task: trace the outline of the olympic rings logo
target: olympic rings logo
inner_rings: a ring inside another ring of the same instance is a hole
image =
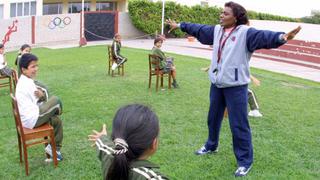
[[[71,22],[71,18],[69,17],[64,17],[62,20],[60,17],[56,17],[52,19],[48,24],[48,28],[52,30],[56,28],[56,27],[63,28],[70,24]]]

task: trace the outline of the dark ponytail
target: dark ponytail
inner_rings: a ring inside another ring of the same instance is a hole
[[[158,119],[155,113],[150,110],[147,106],[136,104],[131,104],[133,105],[128,105],[119,109],[116,114],[113,120],[112,138],[115,142],[116,145],[115,150],[120,152],[118,153],[114,153],[114,158],[112,163],[108,171],[106,179],[111,180],[127,180],[129,176],[130,165],[131,161],[139,158],[147,149],[151,147],[154,140],[158,136],[159,130],[159,124]],[[117,143],[119,139],[120,139],[120,143]],[[121,143],[122,139],[124,141]]]

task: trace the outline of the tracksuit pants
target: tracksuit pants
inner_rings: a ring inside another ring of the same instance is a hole
[[[218,88],[213,84],[211,84],[210,93],[210,106],[208,116],[208,128],[209,132],[208,139],[205,145],[206,149],[214,150],[218,148],[219,140],[219,136],[221,125],[223,119],[224,113],[225,108],[227,107],[229,118],[229,123],[232,134],[234,155],[235,154],[238,166],[242,166],[249,167],[253,162],[253,149],[251,137],[251,132],[249,124],[247,115],[248,93],[248,85],[244,85],[235,87],[222,88]]]
[[[62,112],[62,104],[60,100],[55,96],[53,96],[49,98],[48,101],[40,105],[39,110],[40,108],[40,112],[39,117],[36,123],[35,127],[38,127],[46,123],[50,123],[50,125],[52,125],[54,129],[55,139],[57,150],[59,152],[62,145],[63,135],[63,129],[62,122],[59,116]]]

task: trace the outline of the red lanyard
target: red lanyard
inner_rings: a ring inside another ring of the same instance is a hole
[[[221,58],[222,51],[228,38],[230,37],[232,33],[235,29],[237,27],[234,27],[230,32],[226,38],[222,41],[224,34],[225,33],[223,29],[223,33],[219,41],[218,58],[217,61],[218,64],[220,62]]]

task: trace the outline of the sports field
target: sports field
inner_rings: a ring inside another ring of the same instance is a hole
[[[141,103],[151,106],[160,119],[160,140],[158,152],[150,159],[161,166],[161,171],[172,179],[233,179],[236,163],[232,148],[231,134],[227,118],[224,120],[221,131],[219,151],[216,155],[194,156],[194,151],[201,147],[205,141],[207,136],[206,120],[209,103],[208,96],[210,83],[206,73],[199,70],[209,65],[208,60],[172,54],[177,68],[177,78],[180,88],[170,90],[166,89],[156,92],[154,82],[151,90],[148,90],[148,51],[128,48],[122,48],[121,52],[129,59],[125,66],[125,76],[112,77],[107,75],[106,66],[107,62],[105,46],[94,46],[90,47],[61,49],[56,50],[40,48],[32,50],[39,58],[40,68],[37,79],[47,85],[51,93],[59,97],[63,102],[64,112],[62,116],[64,129],[64,139],[62,151],[64,159],[55,170],[52,164],[45,164],[44,146],[36,146],[29,149],[29,177],[25,176],[24,166],[20,166],[17,139],[14,121],[12,114],[8,88],[0,88],[0,179],[102,179],[100,165],[94,149],[87,140],[87,136],[94,129],[98,129],[106,122],[110,133],[112,119],[117,109],[123,105],[131,103]],[[320,84],[252,68],[252,74],[261,80],[261,87],[253,87],[258,97],[263,117],[257,119],[249,118],[253,135],[254,155],[254,164],[250,174],[244,179],[320,179]],[[7,60],[12,67],[17,52],[7,53]]]

